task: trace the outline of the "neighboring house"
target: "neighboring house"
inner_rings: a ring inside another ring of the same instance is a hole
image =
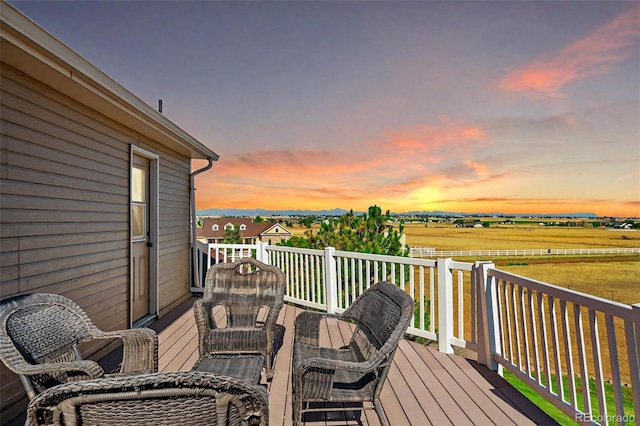
[[[191,296],[190,245],[196,241],[190,225],[193,175],[210,167],[217,155],[84,59],[3,0],[0,6],[1,41],[0,110],[0,219],[1,297],[33,292],[57,293],[72,299],[84,309],[99,328],[106,330],[123,329],[143,325],[167,312]],[[0,418],[13,418],[7,408],[24,410],[24,393],[18,378],[0,363]],[[82,349],[88,357],[99,358],[114,347],[88,346]],[[192,174],[191,159],[208,159],[210,165]]]
[[[207,243],[222,243],[224,239],[225,230],[230,229],[239,229],[243,244],[254,244],[259,241],[274,244],[287,240],[294,235],[279,223],[270,223],[266,222],[258,223],[254,223],[252,218],[203,218],[203,226],[198,228],[198,239]]]

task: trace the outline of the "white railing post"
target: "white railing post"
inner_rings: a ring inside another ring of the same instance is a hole
[[[483,296],[487,277],[485,271],[482,267],[483,262],[479,261],[476,261],[472,270],[472,279],[475,280],[476,302],[476,306],[477,352],[478,362],[484,365],[488,365],[490,357],[488,349],[488,344],[487,329],[486,325],[487,321],[487,317],[485,300]]]
[[[634,326],[635,344],[635,348],[628,348],[629,352],[629,361],[633,396],[635,411],[635,418],[637,422],[640,417],[640,303],[632,305],[632,315]],[[627,344],[631,344],[630,343],[628,338]],[[633,356],[633,352],[635,352],[635,356]]]
[[[269,256],[267,251],[266,248],[268,244],[266,242],[258,241],[256,245],[256,260],[266,264],[269,264]]]
[[[454,352],[450,340],[453,336],[453,279],[451,269],[452,258],[442,258],[437,260],[438,280],[438,335],[439,351],[450,354]]]
[[[493,370],[497,370],[501,374],[501,367],[495,360],[493,355],[500,352],[498,339],[500,334],[499,333],[498,311],[496,286],[494,284],[494,278],[488,275],[488,270],[496,266],[491,262],[477,262],[478,271],[477,271],[480,308],[480,321],[478,343],[478,361]]]
[[[326,247],[324,250],[324,276],[325,296],[326,308],[327,312],[332,314],[336,312],[338,298],[337,289],[337,266],[334,254],[335,254],[335,248],[331,247]]]

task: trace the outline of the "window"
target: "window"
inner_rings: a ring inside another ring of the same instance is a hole
[[[144,240],[146,237],[146,205],[144,204],[133,203],[132,207],[133,217],[132,238],[136,241]]]
[[[212,227],[212,230],[215,231],[219,230],[219,226],[218,224],[214,224]]]
[[[278,233],[279,231],[278,227],[277,229],[276,227],[275,232]]]
[[[245,224],[241,224],[240,226],[240,230],[246,230],[246,226]]]
[[[146,189],[146,170],[142,168],[133,166],[132,171],[131,205],[132,211],[132,237],[133,241],[142,241],[146,239],[147,222],[147,207],[146,202],[147,198]]]

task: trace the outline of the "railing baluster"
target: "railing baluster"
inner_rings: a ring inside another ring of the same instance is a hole
[[[574,304],[574,318],[576,333],[577,348],[578,354],[577,352],[580,368],[580,372],[582,384],[582,391],[584,411],[586,413],[593,413],[592,409],[590,395],[589,377],[586,358],[586,350],[584,340],[584,332],[582,320],[582,312],[579,304]]]
[[[537,303],[538,301],[538,316],[542,337],[543,350],[542,348],[544,369],[546,384],[546,389],[549,394],[553,394],[553,384],[551,374],[547,330],[547,325],[545,317],[544,300],[544,295],[540,292],[538,292]]]
[[[415,286],[413,274],[412,273],[410,277],[409,290],[409,294],[412,298],[414,301],[414,305],[415,307],[415,302],[421,303],[421,301],[416,299],[415,290]],[[413,316],[411,320],[411,327],[418,327],[422,330],[423,328],[418,326],[420,325],[419,324],[415,324],[415,315]]]
[[[632,317],[635,329],[635,345],[628,348],[629,354],[629,362],[633,397],[635,410],[635,417],[637,422],[640,422],[640,345],[640,303],[632,305]],[[631,353],[633,352],[635,347],[635,356]]]
[[[509,360],[511,364],[515,366],[514,359],[513,345],[512,334],[512,328],[510,311],[509,307],[510,305],[509,300],[510,302],[508,287],[511,288],[513,284],[505,282],[503,287],[504,293],[504,301],[505,313],[507,322],[506,331],[506,341],[508,342],[509,350]]]
[[[506,358],[508,343],[508,337],[505,331],[508,327],[508,314],[506,298],[506,292],[504,291],[505,283],[504,281],[494,277],[496,284],[497,305],[498,323],[498,342],[500,346],[500,351],[505,359]]]
[[[623,415],[624,411],[620,375],[619,361],[617,347],[617,342],[614,321],[614,317],[606,314],[605,319],[607,331],[609,349],[610,361],[613,379],[612,385],[613,387],[616,403],[616,415]]]
[[[519,312],[520,321],[522,325],[522,335],[524,342],[524,369],[526,372],[528,377],[532,377],[531,372],[530,352],[530,348],[528,334],[528,330],[526,318],[525,307],[525,296],[524,294],[525,290],[522,286],[518,286]],[[522,365],[520,368],[523,369]]]
[[[588,314],[589,312],[590,333],[592,350],[594,361],[594,370],[596,386],[596,392],[598,400],[599,412],[601,416],[607,417],[608,411],[606,403],[604,382],[602,364],[602,359],[598,326],[598,320],[596,311],[593,309],[589,309]]]
[[[464,326],[465,322],[464,315],[464,299],[463,280],[463,276],[462,271],[458,270],[457,278],[458,288],[458,313],[457,317],[458,323],[458,338],[464,341]]]
[[[419,302],[419,327],[421,330],[425,330],[425,321],[424,317],[425,315],[424,306],[425,302],[424,281],[424,270],[425,269],[421,268],[420,273],[420,280],[418,300]],[[430,321],[433,322],[433,317],[431,317]],[[412,296],[413,298],[413,293]]]
[[[359,290],[359,294],[360,294],[364,291],[363,284],[363,270],[362,259],[358,259],[358,278]]]
[[[560,304],[562,325],[566,364],[568,385],[569,401],[571,408],[577,409],[577,399],[575,381],[575,371],[573,361],[572,347],[571,343],[569,325],[569,321],[567,303],[565,300],[561,300]]]
[[[520,327],[518,303],[518,299],[516,295],[516,287],[514,283],[510,281],[510,289],[511,299],[513,311],[513,321],[515,341],[515,349],[517,365],[518,369],[522,369],[523,364],[522,359],[522,355],[520,333]]]
[[[429,281],[430,287],[430,331],[435,333],[436,327],[436,315],[435,317],[436,298],[435,287],[436,289],[435,276],[435,268],[431,267],[429,268],[430,276],[430,283]],[[424,287],[424,268],[421,271],[421,281],[420,285]]]
[[[637,388],[640,386],[640,378],[637,371],[640,365],[640,354],[635,350],[640,350],[640,342],[637,341],[640,339],[640,328],[634,331],[634,323],[631,321],[625,321],[624,326],[627,348],[627,353],[630,369],[636,368],[636,371],[631,373],[632,386],[634,391],[633,395],[636,402],[640,397],[640,389]],[[640,411],[640,407],[636,406],[635,408],[636,412]]]
[[[560,342],[558,334],[555,297],[550,296],[548,300],[549,304],[549,309],[551,333],[554,363],[556,378],[556,392],[561,401],[565,401],[564,396],[564,389],[562,379],[561,359],[560,352]]]
[[[527,292],[528,312],[528,319],[530,327],[530,332],[533,346],[532,347],[534,367],[533,372],[536,376],[535,377],[539,384],[541,383],[541,376],[539,373],[540,369],[539,346],[539,342],[538,329],[536,321],[534,297],[533,291],[529,289]],[[528,370],[529,376],[532,376],[532,371]]]
[[[351,279],[351,285],[352,291],[351,298],[351,302],[355,301],[356,298],[358,294],[356,290],[356,284],[355,280],[356,276],[355,271],[355,259],[351,257],[351,273],[350,271]]]

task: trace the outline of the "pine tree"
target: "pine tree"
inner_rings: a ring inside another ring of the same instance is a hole
[[[368,208],[368,213],[360,216],[355,215],[352,210],[338,218],[322,222],[320,229],[315,234],[310,230],[305,231],[305,238],[292,238],[281,244],[287,246],[320,249],[327,247],[333,247],[338,250],[398,256],[406,256],[402,251],[401,235],[404,229],[402,223],[397,231],[393,226],[385,223],[391,219],[389,210],[383,216],[381,207],[375,205]]]

